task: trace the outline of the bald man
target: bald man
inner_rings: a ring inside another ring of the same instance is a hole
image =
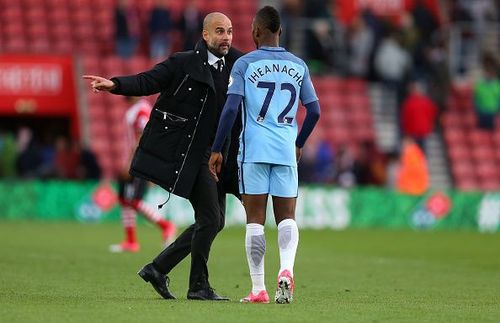
[[[116,94],[130,96],[141,96],[160,93],[135,153],[129,171],[131,175],[156,183],[171,193],[189,200],[194,210],[195,223],[189,227],[169,246],[138,272],[139,276],[151,284],[164,299],[176,299],[169,290],[168,273],[187,256],[191,253],[191,265],[187,298],[199,300],[229,300],[216,294],[210,285],[207,265],[211,245],[218,232],[224,227],[225,215],[225,193],[232,193],[239,196],[238,188],[236,155],[238,150],[238,137],[240,130],[237,125],[233,132],[234,136],[225,142],[224,151],[228,158],[223,173],[222,180],[217,182],[211,177],[208,165],[211,149],[221,111],[225,101],[231,67],[242,54],[231,47],[233,32],[231,20],[222,13],[215,12],[207,15],[204,19],[202,37],[193,50],[174,54],[168,59],[154,66],[151,70],[130,76],[115,77],[110,79],[97,76],[87,75],[83,78],[91,80],[91,86],[95,92],[106,91]]]

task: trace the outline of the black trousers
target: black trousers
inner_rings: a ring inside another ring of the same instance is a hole
[[[189,290],[194,291],[211,286],[208,281],[209,276],[207,266],[211,245],[217,234],[223,229],[225,220],[225,195],[222,190],[211,176],[208,167],[208,158],[205,158],[197,176],[195,184],[189,200],[194,210],[195,223],[187,228],[174,242],[160,253],[153,261],[154,266],[163,274],[167,274],[180,262],[189,254],[191,254],[191,264],[189,282]]]

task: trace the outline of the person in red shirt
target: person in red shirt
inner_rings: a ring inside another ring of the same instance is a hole
[[[438,111],[436,104],[426,95],[422,83],[414,82],[409,85],[409,93],[402,104],[401,115],[401,128],[404,136],[412,137],[425,153],[425,142],[427,137],[432,133],[437,115]]]
[[[139,251],[140,246],[137,240],[136,233],[136,217],[137,213],[141,214],[149,221],[154,224],[162,231],[162,235],[165,245],[169,245],[175,239],[176,227],[173,223],[165,219],[155,210],[148,205],[143,199],[146,192],[148,183],[143,179],[129,175],[128,169],[134,152],[144,129],[149,119],[152,108],[151,104],[146,100],[139,97],[126,97],[127,101],[130,105],[125,114],[125,118],[126,132],[125,136],[127,144],[125,148],[122,152],[121,164],[122,172],[118,180],[119,188],[119,200],[121,207],[121,212],[125,236],[125,240],[118,244],[110,245],[110,252],[135,252]]]

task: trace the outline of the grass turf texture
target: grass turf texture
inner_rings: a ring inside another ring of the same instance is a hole
[[[106,247],[121,237],[120,224],[89,225],[69,223],[0,222],[0,321],[5,322],[275,322],[411,322],[415,321],[444,322],[470,321],[475,322],[500,321],[500,234],[486,235],[470,232],[425,232],[368,230],[328,231],[302,231],[295,270],[296,285],[295,302],[290,305],[264,304],[241,304],[237,301],[249,292],[250,285],[243,245],[244,229],[225,229],[213,244],[210,262],[211,283],[219,293],[230,297],[233,301],[225,303],[186,301],[189,257],[171,273],[171,290],[180,299],[173,301],[163,300],[144,282],[136,275],[136,271],[160,251],[158,230],[148,226],[139,226],[138,231],[142,249],[139,254],[110,254]],[[266,283],[270,296],[274,297],[278,267],[278,256],[275,230],[267,229]]]

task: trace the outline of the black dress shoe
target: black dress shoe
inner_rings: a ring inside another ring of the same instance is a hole
[[[201,289],[196,291],[188,291],[187,298],[187,299],[196,300],[204,300],[223,301],[229,301],[229,298],[220,296],[216,294],[214,290],[212,288],[208,287],[208,288]]]
[[[152,263],[151,263],[144,266],[137,274],[145,281],[150,283],[159,295],[166,299],[176,299],[176,297],[169,291],[168,287],[170,282],[169,278],[161,273],[154,267]]]

